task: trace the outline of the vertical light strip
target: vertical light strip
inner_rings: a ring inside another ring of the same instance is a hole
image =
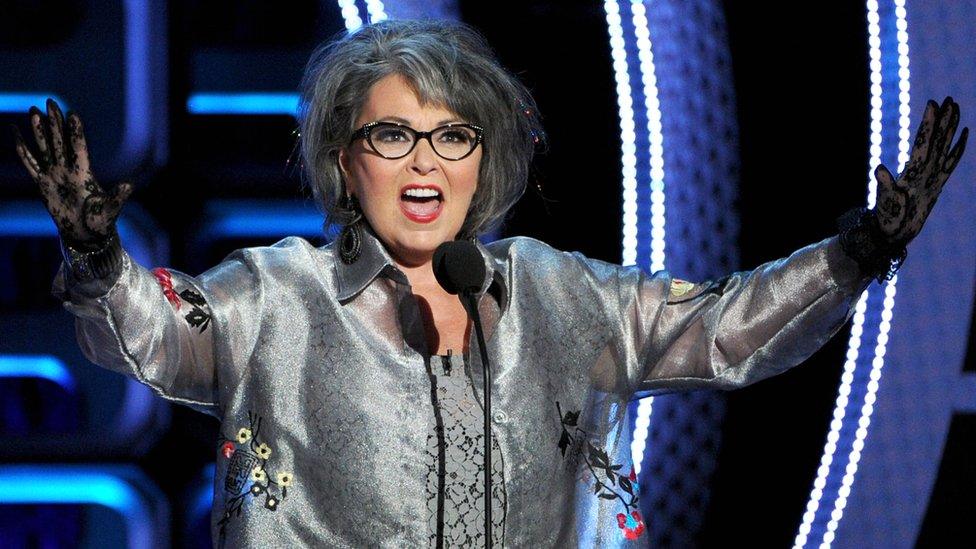
[[[655,272],[665,268],[665,207],[663,141],[662,121],[648,20],[644,0],[631,0],[632,21],[636,40],[647,121],[646,129],[649,143],[651,203],[651,245],[650,272]],[[649,397],[639,400],[631,446],[633,462],[636,474],[640,474],[652,414],[653,398]]]
[[[665,269],[665,207],[663,142],[662,121],[648,20],[646,16],[646,10],[643,0],[631,0],[632,20],[634,26],[639,59],[639,65],[643,88],[647,121],[647,131],[649,139],[651,196],[651,219],[652,234],[650,267],[650,273]]]
[[[910,79],[907,10],[905,0],[894,0],[896,21],[899,73],[899,139],[898,174],[903,170],[909,159],[911,140],[910,116],[911,112],[910,104],[911,96]]]
[[[637,258],[637,183],[636,160],[636,141],[633,102],[628,73],[628,65],[619,6],[615,0],[605,0],[604,5],[608,30],[616,89],[620,132],[623,193],[623,216],[622,265],[635,265]]]
[[[380,0],[366,0],[366,6],[369,17],[370,23],[376,23],[387,19],[388,17],[385,12],[384,3]]]
[[[855,309],[846,359],[829,433],[812,491],[797,535],[794,542],[794,549],[805,548],[822,499],[837,447],[840,432],[843,426],[857,364],[864,325],[868,291],[865,291],[860,297]],[[870,83],[870,140],[868,180],[868,205],[873,205],[876,185],[873,180],[873,169],[879,164],[882,150],[882,76],[880,22],[877,0],[867,0],[867,7]]]
[[[358,29],[362,26],[363,22],[359,14],[359,10],[355,3],[355,0],[338,0],[338,3],[347,31],[352,32]]]
[[[616,87],[621,146],[623,218],[622,265],[636,265],[638,237],[638,208],[636,138],[632,91],[629,80],[629,69],[619,4],[613,0],[605,0],[604,5],[608,30]],[[639,405],[631,451],[635,472],[639,474],[647,434],[649,426],[650,402],[645,405],[643,401]],[[646,411],[643,422],[641,418],[640,407],[644,407]]]
[[[877,338],[870,376],[863,402],[854,441],[853,441],[841,483],[820,547],[824,549],[829,548],[834,539],[837,528],[842,517],[854,480],[862,450],[864,446],[880,380],[884,359],[885,349],[890,329],[890,322],[896,289],[894,278],[885,288],[884,308]]]
[[[821,546],[822,549],[828,549],[835,538],[836,531],[844,511],[864,445],[879,386],[893,313],[894,300],[898,279],[896,275],[885,286],[885,295],[872,366],[855,437],[848,459],[848,463]],[[898,59],[898,93],[899,99],[898,166],[897,173],[901,173],[908,158],[910,109],[910,81],[907,24],[907,13],[905,7],[905,0],[894,0]],[[874,207],[876,196],[876,183],[871,176],[871,191],[869,197],[869,207]]]
[[[124,77],[126,82],[125,107],[122,147],[129,158],[137,158],[148,150],[151,138],[150,123],[154,120],[151,113],[150,59],[150,11],[148,2],[128,0],[124,3],[125,55],[125,66]]]
[[[810,497],[797,535],[794,542],[794,548],[799,549],[807,545],[827,484],[844,421],[857,365],[867,306],[868,290],[860,296],[856,306],[844,369],[827,440]],[[873,179],[873,170],[879,164],[882,150],[882,76],[880,22],[877,0],[867,0],[871,108],[870,113],[870,157],[868,175],[868,205],[873,205],[875,186]]]
[[[867,206],[870,208],[874,207],[876,196],[876,182],[874,178],[874,171],[881,162],[882,148],[883,108],[883,88],[880,16],[878,9],[878,0],[867,0],[867,6],[868,16],[871,106],[870,113],[870,141],[868,178],[868,189]]]
[[[897,282],[897,275],[886,285],[873,359],[866,387],[858,387],[864,394],[853,442],[846,461],[837,465],[844,465],[844,474],[835,495],[833,507],[823,530],[820,548],[827,549],[833,542],[849,496],[866,438],[877,395],[891,323]],[[818,474],[794,546],[798,548],[806,546],[811,535],[816,536],[817,513],[831,474],[840,472],[832,467],[854,382],[869,293],[865,291],[857,303],[847,357],[831,426]],[[873,208],[876,201],[877,186],[873,176],[875,168],[880,164],[883,151],[883,78],[881,20],[878,0],[867,0],[871,88],[871,119],[870,156],[868,180],[868,207]],[[910,82],[906,0],[894,0],[898,59],[899,130],[898,135],[898,173],[902,171],[908,159],[910,132]]]

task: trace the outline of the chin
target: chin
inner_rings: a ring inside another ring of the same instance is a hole
[[[450,236],[442,233],[437,234],[433,233],[424,236],[423,238],[414,239],[412,243],[414,248],[418,250],[429,251],[431,254],[439,246],[443,243],[448,241],[453,240]]]
[[[428,261],[438,246],[447,241],[454,240],[447,234],[440,231],[418,231],[411,234],[403,235],[397,242],[400,255],[411,258],[423,258]]]

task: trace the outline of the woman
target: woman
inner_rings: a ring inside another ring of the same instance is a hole
[[[315,52],[303,80],[302,157],[313,192],[342,233],[334,243],[318,248],[294,236],[269,247],[240,249],[197,278],[163,268],[150,272],[132,261],[120,246],[113,224],[132,186],[105,193],[90,175],[81,122],[49,101],[47,116],[32,108],[36,152],[18,138],[18,151],[61,231],[66,257],[54,289],[77,318],[79,343],[91,361],[141,380],[165,398],[216,416],[220,421],[212,528],[215,541],[232,545],[401,546],[482,545],[482,368],[463,306],[436,283],[431,269],[432,252],[445,240],[474,238],[497,224],[523,191],[533,150],[543,136],[530,94],[497,61],[481,37],[468,27],[440,22],[389,21],[366,27]],[[636,477],[620,435],[626,404],[633,397],[678,390],[741,387],[786,370],[811,355],[847,322],[858,297],[874,277],[882,280],[897,268],[962,153],[968,129],[952,148],[959,107],[948,98],[941,107],[929,102],[907,169],[896,181],[884,167],[879,167],[879,209],[854,209],[841,219],[840,234],[803,248],[787,258],[701,284],[680,281],[663,270],[652,275],[558,251],[530,238],[513,238],[478,247],[488,270],[478,295],[492,363],[492,539],[495,546],[646,545],[648,526],[638,510]]]

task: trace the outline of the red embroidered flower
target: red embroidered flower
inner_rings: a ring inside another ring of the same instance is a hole
[[[632,483],[637,481],[637,475],[634,467],[633,464],[629,475],[629,479]]]
[[[622,513],[617,514],[618,525],[624,532],[626,539],[631,540],[635,540],[643,534],[645,529],[645,525],[638,510],[633,510],[629,516]]]
[[[170,303],[178,310],[181,308],[181,300],[173,288],[172,283],[172,276],[170,272],[164,268],[157,268],[152,271],[162,289],[165,296]]]
[[[224,457],[228,459],[232,456],[235,451],[235,447],[233,443],[227,440],[221,448],[221,452]]]

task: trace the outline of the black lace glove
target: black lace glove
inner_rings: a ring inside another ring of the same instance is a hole
[[[131,183],[122,182],[109,194],[97,183],[90,169],[88,151],[80,118],[74,112],[68,115],[66,137],[64,116],[55,101],[47,99],[47,117],[36,107],[32,106],[28,114],[39,154],[35,154],[28,148],[16,126],[12,126],[15,136],[17,153],[28,172],[39,186],[42,200],[56,224],[63,242],[65,255],[76,275],[82,279],[103,276],[109,272],[119,256],[117,235],[115,225],[122,206],[133,190]]]
[[[955,147],[952,143],[960,118],[959,106],[948,96],[941,107],[929,99],[923,118],[916,134],[909,160],[900,176],[896,180],[884,165],[879,165],[874,173],[878,184],[876,207],[872,210],[857,208],[844,213],[837,221],[841,244],[847,254],[858,262],[862,271],[877,279],[879,283],[892,278],[907,256],[907,246],[918,234],[931,211],[945,183],[961,158],[968,136],[968,128],[963,128]]]
[[[840,243],[846,254],[858,263],[862,273],[869,275],[880,283],[893,277],[907,256],[907,247],[888,243],[878,225],[876,211],[862,207],[849,210],[839,217],[836,222],[840,237]]]

